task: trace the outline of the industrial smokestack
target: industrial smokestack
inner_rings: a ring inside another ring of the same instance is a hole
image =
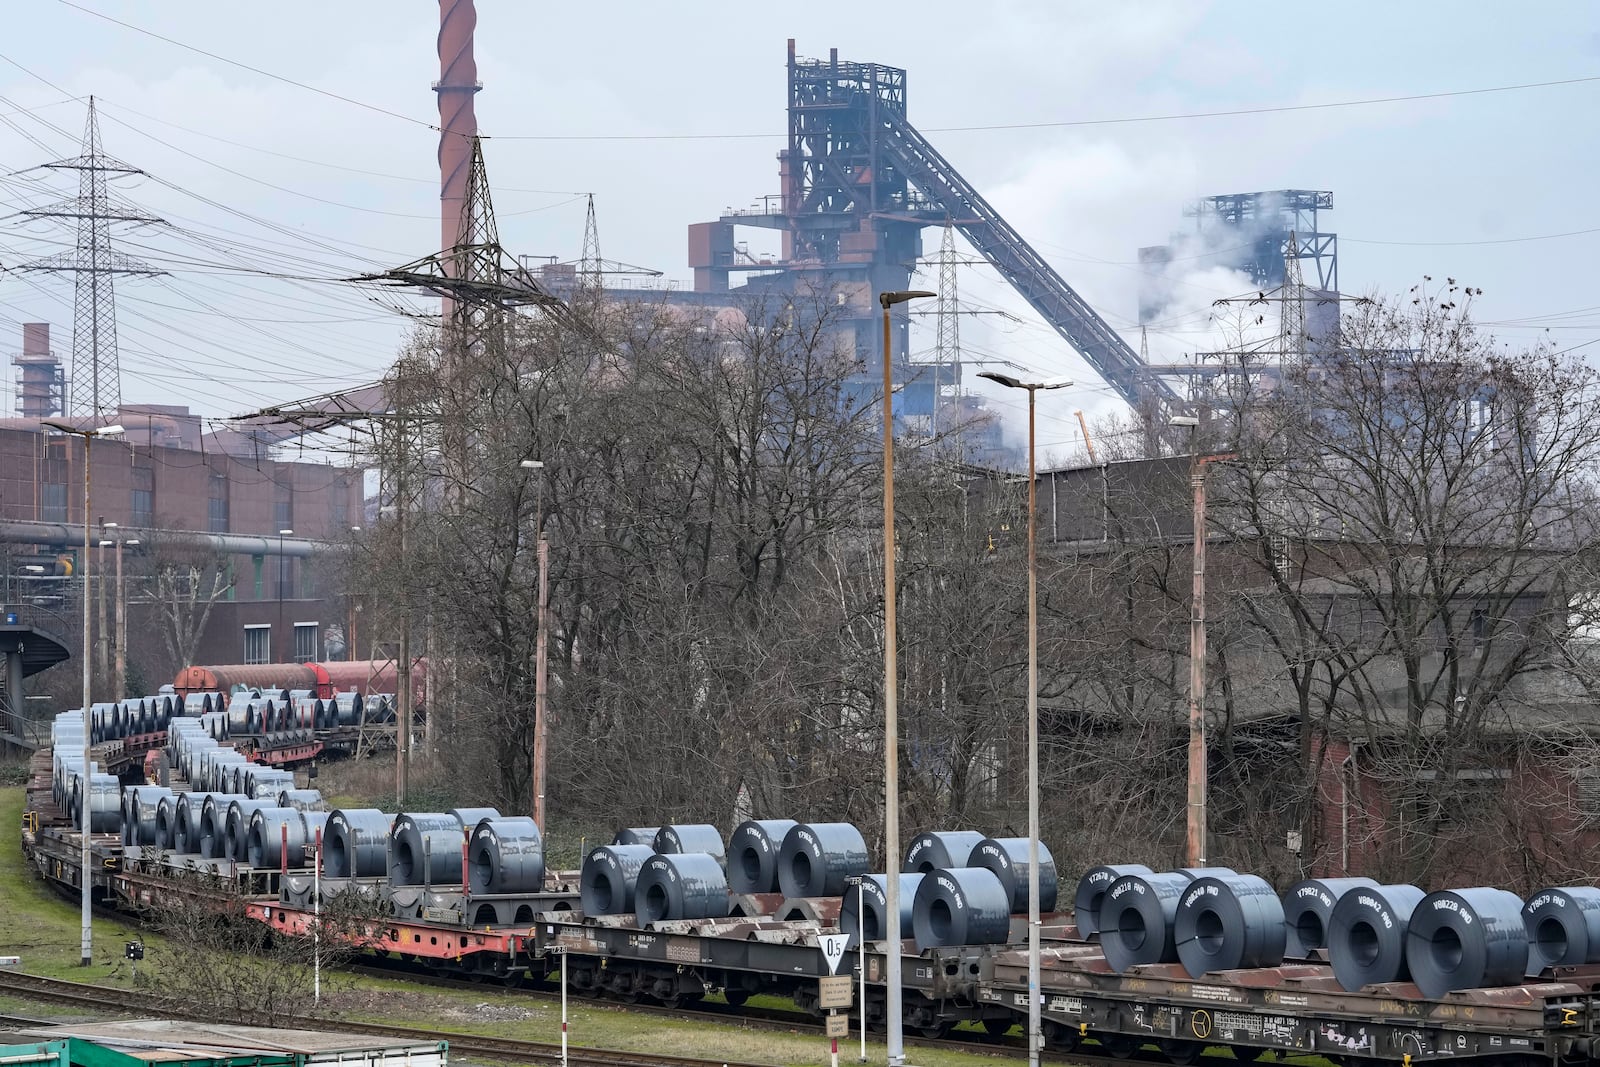
[[[18,369],[17,413],[26,418],[47,418],[63,414],[65,387],[64,375],[61,361],[51,350],[49,323],[23,323],[22,328],[22,351],[11,360]]]
[[[434,87],[437,94],[441,129],[438,153],[441,179],[441,250],[448,252],[458,243],[471,159],[472,141],[478,130],[474,110],[474,98],[479,89],[473,47],[476,14],[473,0],[440,0],[440,26],[437,47],[440,64],[440,79]]]

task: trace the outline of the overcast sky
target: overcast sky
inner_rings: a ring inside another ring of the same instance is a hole
[[[953,130],[1293,106],[1486,88],[1600,76],[1600,7],[1592,3],[1352,2],[1319,5],[1176,2],[805,3],[620,3],[598,6],[478,0],[479,116],[504,244],[515,253],[578,258],[586,192],[596,194],[603,255],[685,277],[685,226],[777,190],[776,153],[783,146],[786,38],[801,52],[907,67],[909,119],[1115,327],[1135,320],[1139,246],[1163,242],[1182,225],[1183,203],[1203,194],[1285,188],[1332,189],[1344,292],[1400,292],[1428,273],[1483,287],[1477,314],[1513,345],[1549,336],[1562,348],[1600,339],[1591,250],[1600,234],[1600,212],[1590,193],[1600,161],[1594,126],[1600,81],[1396,103],[1165,121]],[[117,183],[124,198],[171,221],[173,229],[128,232],[118,247],[170,267],[168,277],[118,282],[124,399],[182,403],[218,416],[372,380],[392,357],[406,321],[339,284],[239,275],[236,264],[311,280],[395,265],[437,250],[437,220],[435,4],[414,0],[285,0],[270,4],[34,0],[9,13],[0,69],[0,215],[58,200],[73,176],[21,170],[76,152],[88,93],[102,102],[104,148],[148,174]],[[1070,374],[1082,385],[1053,397],[1041,437],[1062,450],[1078,441],[1071,409],[1111,410],[1109,391],[984,267],[960,278],[970,306],[1019,312],[1024,324],[980,316],[962,321],[972,355],[1008,358],[1042,374]],[[0,354],[17,351],[22,321],[50,320],[58,352],[71,353],[71,277],[19,273],[8,268],[70,245],[71,232],[11,216],[0,230]],[[1238,279],[1216,272],[1183,280],[1184,307],[1150,338],[1154,351],[1177,354],[1215,342],[1210,301],[1239,292]],[[300,88],[235,63],[391,112],[394,116]],[[754,236],[752,251],[777,250],[776,237]],[[188,48],[95,17],[108,15]],[[912,344],[932,348],[931,321]],[[10,414],[12,374],[0,399]]]

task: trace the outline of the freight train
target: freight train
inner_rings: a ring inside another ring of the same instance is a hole
[[[762,819],[741,824],[726,838],[711,825],[629,827],[586,854],[580,873],[549,872],[534,821],[485,809],[392,814],[370,809],[328,811],[315,790],[296,789],[293,776],[243,755],[225,735],[233,707],[186,716],[172,698],[152,698],[155,709],[108,716],[103,708],[57,716],[51,749],[37,755],[23,842],[36,869],[60,888],[79,890],[79,825],[92,835],[92,891],[103,900],[147,907],[187,876],[208,887],[223,881],[251,918],[289,935],[310,933],[319,901],[356,893],[374,909],[361,947],[438,971],[514,983],[564,970],[575,991],[678,1005],[718,994],[737,1007],[754,994],[787,996],[802,1010],[820,1012],[824,934],[848,935],[843,967],[859,985],[854,1011],[866,1027],[883,1025],[887,953],[902,953],[904,1019],[909,1029],[933,1037],[965,1022],[999,1034],[1027,1019],[1027,841],[964,831],[924,834],[912,841],[899,872],[872,872],[865,839],[851,824]],[[1594,1062],[1600,1021],[1600,889],[1552,887],[1525,900],[1484,886],[1434,892],[1358,879],[1304,880],[1282,895],[1260,878],[1219,867],[1160,872],[1138,865],[1106,865],[1084,872],[1064,901],[1048,849],[1041,848],[1043,1016],[1047,1047],[1068,1051],[1086,1042],[1120,1058],[1152,1046],[1172,1062],[1190,1063],[1208,1049],[1226,1048],[1239,1060],[1313,1053],[1347,1065],[1468,1059],[1498,1065]],[[124,778],[81,769],[85,753],[97,764],[131,744],[161,746],[166,783],[142,784],[140,764],[125,765]],[[888,877],[899,879],[903,944],[886,943]],[[298,698],[312,732],[341,713],[315,697]],[[158,728],[125,738],[126,723]]]

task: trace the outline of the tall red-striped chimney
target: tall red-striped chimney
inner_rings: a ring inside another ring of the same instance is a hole
[[[440,0],[440,26],[437,47],[440,64],[440,79],[434,88],[438,96],[441,132],[438,153],[441,177],[441,250],[448,251],[457,244],[471,158],[472,139],[477,133],[473,96],[480,90],[473,51],[473,38],[476,21],[474,0]]]

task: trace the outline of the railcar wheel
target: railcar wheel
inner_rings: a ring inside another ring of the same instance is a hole
[[[1141,1043],[1137,1039],[1123,1035],[1105,1034],[1098,1037],[1101,1046],[1108,1055],[1118,1059],[1129,1059],[1140,1049]]]
[[[983,1020],[983,1027],[988,1037],[994,1039],[999,1039],[1011,1030],[1015,1024],[1014,1020],[1007,1018],[989,1018]],[[1047,1021],[1046,1028],[1050,1025]]]
[[[1072,1028],[1064,1024],[1050,1020],[1043,1020],[1042,1026],[1043,1036],[1048,1047],[1053,1050],[1065,1052],[1069,1052],[1076,1048],[1080,1040],[1080,1034]]]
[[[1178,1039],[1164,1039],[1157,1042],[1159,1048],[1165,1057],[1173,1063],[1183,1065],[1191,1065],[1197,1062],[1204,1050],[1204,1046],[1200,1042]]]
[[[723,989],[723,996],[726,1002],[732,1007],[736,1008],[741,1007],[748,1001],[750,994],[747,990],[741,989]]]
[[[1236,1059],[1245,1062],[1253,1062],[1259,1059],[1268,1052],[1268,1050],[1253,1046],[1231,1046],[1231,1051]]]

